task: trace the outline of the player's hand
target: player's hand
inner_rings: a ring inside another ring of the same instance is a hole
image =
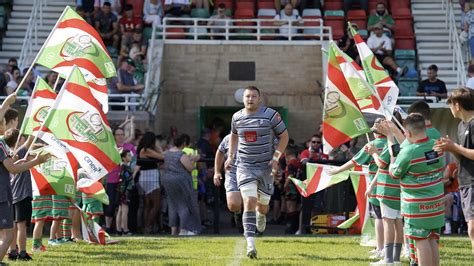
[[[273,177],[277,177],[277,176],[279,165],[278,161],[272,159],[269,163],[269,165],[270,165],[272,169],[271,174]]]
[[[228,157],[224,164],[225,170],[229,170],[227,171],[231,170],[231,165],[233,161],[233,159],[234,158]]]
[[[221,184],[222,177],[221,173],[216,173],[218,172],[214,173],[213,182],[214,180],[214,185],[219,187]]]
[[[445,136],[447,137],[443,137],[437,140],[434,147],[433,147],[435,151],[439,152],[450,151],[454,151],[455,147],[455,143],[451,140],[450,141],[449,136]]]
[[[377,149],[374,144],[370,143],[368,144],[364,147],[364,149],[367,153],[371,155],[375,153],[377,153]]]
[[[326,171],[327,173],[327,174],[331,176],[337,174],[337,168],[330,168]]]
[[[45,162],[49,160],[52,156],[50,153],[46,153],[44,154],[38,153],[35,158],[35,159],[38,163],[39,164],[45,163]]]

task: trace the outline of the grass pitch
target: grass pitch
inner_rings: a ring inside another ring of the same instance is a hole
[[[369,265],[368,255],[370,248],[358,246],[359,237],[349,236],[269,237],[257,237],[258,260],[251,260],[245,257],[245,243],[243,237],[237,236],[226,237],[208,236],[199,236],[197,237],[178,238],[166,237],[137,237],[117,238],[121,243],[106,246],[92,245],[83,242],[75,244],[67,244],[53,247],[49,246],[47,252],[34,254],[34,260],[30,262],[12,262],[11,265],[39,264],[44,265],[174,265],[351,265]],[[458,237],[442,237],[440,243],[441,265],[474,265],[474,258],[470,253],[470,243],[467,236]],[[31,248],[31,241],[27,243]],[[405,261],[403,265],[409,265]]]

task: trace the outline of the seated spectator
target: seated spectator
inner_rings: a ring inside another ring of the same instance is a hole
[[[109,3],[110,8],[111,6],[111,11],[114,15],[119,16],[121,9],[121,0],[94,0],[94,6],[95,14],[97,14],[104,5],[104,4]]]
[[[281,36],[276,38],[278,39],[287,40],[289,39],[290,32],[290,28],[289,23],[291,22],[292,27],[291,30],[291,35],[293,35],[297,34],[298,30],[296,27],[301,25],[303,24],[302,19],[299,15],[294,15],[293,12],[293,6],[291,3],[287,3],[285,6],[284,10],[275,16],[274,20],[279,20],[274,23],[275,26],[280,26],[279,31],[279,32]],[[292,37],[292,39],[296,39],[299,37]]]
[[[164,11],[163,10],[162,1],[160,0],[145,0],[143,8],[143,15],[144,13],[143,19],[146,24],[150,24],[161,25],[161,19],[163,16]]]
[[[423,80],[419,85],[418,89],[417,90],[417,96],[435,96],[439,99],[443,98],[447,98],[447,91],[445,83],[441,80],[437,78],[438,67],[436,65],[432,65],[430,66],[429,66],[427,71],[428,79]]]
[[[209,4],[209,0],[192,0],[193,5],[197,8],[203,8],[207,10],[209,13],[210,9]]]
[[[18,67],[14,66],[11,69],[10,73],[12,78],[11,79],[7,84],[5,89],[7,94],[9,95],[13,93],[17,88],[19,83],[21,80],[21,73]]]
[[[132,44],[130,51],[129,56],[133,61],[135,65],[136,69],[134,77],[138,85],[139,84],[144,84],[145,80],[144,79],[146,71],[145,62],[145,58],[143,53],[141,50],[141,43],[135,40]]]
[[[92,19],[91,13],[85,11],[83,7],[81,6],[77,6],[76,8],[76,12],[89,24],[92,26],[94,26],[93,17]]]
[[[393,32],[395,22],[392,17],[388,12],[384,3],[382,2],[381,2],[377,4],[375,13],[370,15],[368,19],[367,26],[367,30],[370,31],[374,31],[374,26],[380,23],[383,27],[384,33],[386,33],[388,37],[391,37]]]
[[[110,94],[141,93],[144,88],[144,84],[137,84],[134,78],[135,70],[136,70],[134,62],[131,58],[127,58],[120,63],[120,66],[117,72],[117,77],[113,77],[109,83]],[[125,99],[122,97],[110,97],[110,102],[125,102]],[[111,109],[114,110],[123,110],[126,109],[122,106],[112,106]]]
[[[406,66],[402,68],[398,66],[392,56],[392,42],[387,36],[383,34],[383,27],[380,23],[373,26],[375,32],[368,38],[367,43],[368,47],[372,50],[379,62],[385,67],[389,67],[391,71],[395,73],[400,77],[404,75],[408,69]]]
[[[122,46],[123,46],[125,42],[130,42],[130,39],[132,39],[132,36],[135,31],[141,31],[142,29],[142,20],[139,18],[133,16],[133,6],[128,4],[125,7],[125,12],[121,19],[119,21],[120,29],[122,36]]]
[[[165,9],[164,7],[165,12],[165,16],[170,17],[189,17],[189,16],[191,9],[190,1],[188,0],[165,0]]]
[[[359,63],[360,62],[359,57],[358,51],[352,34],[349,28],[348,28],[345,35],[338,41],[338,45],[341,49],[343,51],[350,57],[355,61]],[[353,23],[352,22],[352,26],[357,32],[358,28],[357,24]]]
[[[220,3],[218,6],[217,10],[217,14],[210,17],[210,19],[217,20],[219,21],[210,21],[208,22],[208,26],[215,26],[212,28],[210,28],[211,33],[218,34],[225,34],[226,19],[227,20],[231,19],[230,17],[226,16],[225,11],[226,7],[224,3]],[[225,39],[225,35],[211,35],[211,39]],[[232,25],[232,22],[228,21],[228,25]]]
[[[469,89],[474,89],[474,65],[470,64],[472,65],[469,65],[468,70],[468,76],[469,78],[467,82],[466,87],[471,88]]]
[[[138,29],[133,32],[133,33],[130,38],[122,42],[122,43],[119,55],[119,60],[117,61],[121,62],[123,58],[131,57],[135,62],[136,57],[145,57],[147,48],[147,40],[143,38],[142,30]],[[135,48],[132,53],[132,47],[136,47]]]
[[[281,10],[288,4],[291,4],[292,6],[293,7],[298,8],[301,2],[301,0],[276,0],[274,1],[275,5],[275,8],[277,12],[277,14],[280,14]]]
[[[46,83],[54,90],[55,89],[55,85],[57,78],[58,80],[58,75],[57,73],[53,71],[49,71],[46,76],[45,79]]]
[[[13,79],[13,78],[12,74],[11,74],[14,67],[18,67],[18,63],[16,58],[9,58],[7,66],[7,70],[6,74],[8,79],[7,78],[7,82]]]
[[[111,6],[110,2],[106,2],[103,4],[102,11],[98,12],[95,18],[95,27],[98,32],[105,43],[109,45],[112,44],[112,46],[118,50],[119,46],[119,40],[120,38],[118,34],[119,30],[117,20],[117,16],[111,12]]]
[[[304,164],[310,161],[310,162],[314,162],[320,160],[327,160],[328,158],[327,156],[323,154],[321,136],[317,134],[316,134],[311,137],[311,138],[307,149],[306,149],[301,152],[299,157],[302,164]]]
[[[35,79],[36,79],[33,73],[34,72],[29,71],[31,72],[26,76],[25,80],[20,88],[18,88],[18,92],[17,95],[20,96],[27,96],[31,95],[32,92],[35,84]],[[26,67],[23,72],[23,75],[25,75],[27,71]]]
[[[345,15],[351,9],[354,2],[358,2],[360,6],[360,9],[362,9],[366,11],[367,14],[368,10],[368,0],[344,0],[344,9]]]

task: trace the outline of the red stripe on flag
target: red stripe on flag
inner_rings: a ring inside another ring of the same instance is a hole
[[[362,229],[365,222],[367,206],[367,198],[365,197],[366,187],[367,186],[366,181],[366,176],[364,175],[360,175],[359,178],[359,182],[358,187],[356,193],[356,197],[359,214],[360,215],[359,222],[359,228],[361,228]],[[360,167],[356,167],[355,171],[359,171],[356,169]],[[362,167],[359,168],[362,170]]]
[[[317,189],[321,179],[321,175],[323,171],[323,168],[321,167],[317,167],[317,168],[311,179],[307,185],[306,193],[309,195],[313,194]]]
[[[75,65],[79,67],[80,68],[86,69],[90,72],[97,78],[105,78],[105,77],[98,67],[97,67],[95,63],[87,59],[83,58],[75,58],[75,59],[68,61],[63,61],[52,67],[52,69],[58,68],[61,67],[72,67]]]
[[[85,142],[81,142],[73,140],[64,139],[60,139],[60,140],[74,148],[79,149],[89,154],[95,158],[106,168],[107,172],[109,172],[114,168],[118,165],[110,159],[107,154],[106,154],[96,146],[93,144]]]
[[[351,137],[348,136],[342,132],[337,129],[333,127],[328,123],[327,122],[323,122],[323,132],[327,132],[329,134],[324,134],[323,136],[324,138],[331,147],[335,148],[342,144],[347,142],[351,140]]]
[[[34,99],[35,99],[39,97],[49,99],[56,99],[57,95],[57,94],[49,90],[37,90],[32,97]]]
[[[377,64],[378,61],[377,60],[375,56],[375,54],[372,58],[371,65],[372,68],[379,71],[385,71],[385,69]],[[379,63],[380,65],[380,62]]]
[[[383,79],[376,83],[374,84],[377,85],[387,82],[393,82],[393,81],[388,75],[387,77]]]
[[[95,83],[91,81],[90,81],[86,83],[90,86],[89,87],[99,92],[107,94],[108,93],[108,89],[106,85],[100,85]]]
[[[106,47],[102,40],[102,39],[95,29],[92,26],[82,19],[72,18],[61,22],[58,26],[58,28],[64,29],[69,28],[76,28],[87,33],[97,40],[101,46],[102,48],[108,56],[110,59],[110,56],[107,51]]]
[[[330,79],[332,83],[336,86],[338,91],[339,91],[343,94],[358,108],[357,102],[351,91],[341,70],[337,67],[329,63],[328,66],[328,79]]]
[[[89,88],[83,86],[79,84],[71,82],[69,82],[67,86],[67,90],[71,93],[85,101],[89,104],[93,106],[99,113],[101,117],[103,122],[108,126],[110,127],[106,117],[102,110],[102,108],[97,100],[92,94]]]
[[[58,194],[56,192],[51,185],[42,174],[37,171],[33,166],[30,170],[31,175],[34,179],[39,191],[40,195],[54,195]]]
[[[93,184],[87,187],[82,187],[78,188],[78,190],[86,194],[95,194],[104,189],[103,185],[98,182],[94,182]]]
[[[355,41],[356,44],[359,44],[364,42],[364,41],[360,35],[361,34],[355,34],[353,37]]]
[[[73,173],[72,172],[75,184],[76,183],[78,179],[77,172],[79,168],[79,163],[72,153],[71,152],[67,152],[66,155],[72,169]]]

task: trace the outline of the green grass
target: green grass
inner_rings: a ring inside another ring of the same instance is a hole
[[[121,242],[115,245],[102,246],[83,243],[49,247],[45,253],[34,254],[34,262],[22,264],[61,265],[79,264],[86,265],[188,265],[288,265],[369,265],[368,254],[369,248],[358,246],[359,238],[350,236],[290,237],[259,237],[256,242],[259,260],[250,260],[245,257],[245,250],[243,238],[235,236],[229,237],[201,236],[189,238],[153,237],[141,237],[119,238]],[[441,256],[441,265],[474,265],[474,260],[470,253],[470,244],[466,235],[461,237],[442,237],[440,250]],[[12,265],[20,265],[20,263],[12,263]]]

